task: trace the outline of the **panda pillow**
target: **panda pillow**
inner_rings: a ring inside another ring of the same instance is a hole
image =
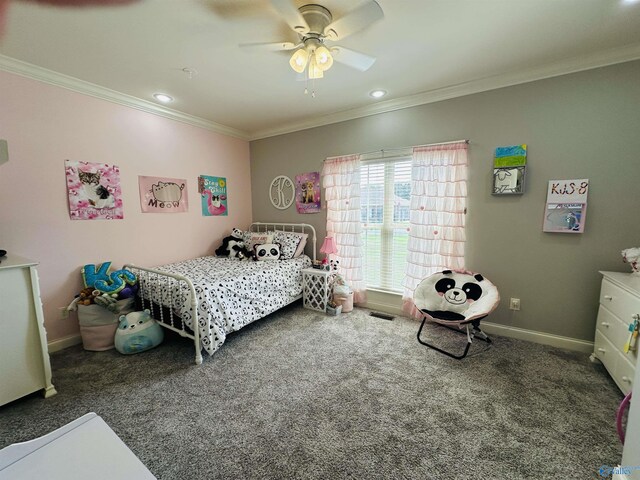
[[[254,245],[254,259],[257,261],[268,261],[279,260],[281,256],[281,248],[280,244],[276,243],[268,243],[264,244]]]
[[[454,272],[449,269],[432,275],[424,279],[417,287],[414,293],[414,304],[421,312],[437,320],[459,323],[466,323],[478,318],[486,316],[497,307],[500,299],[497,288],[487,279],[480,274]]]

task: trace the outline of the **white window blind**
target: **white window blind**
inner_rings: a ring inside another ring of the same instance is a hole
[[[411,185],[411,157],[403,156],[399,157],[365,161],[361,167],[361,218],[363,226],[364,260],[364,276],[367,287],[394,292],[401,292],[406,271]]]

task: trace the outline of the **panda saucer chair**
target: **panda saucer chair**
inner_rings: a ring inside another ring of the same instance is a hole
[[[491,340],[480,328],[480,321],[490,313],[498,306],[500,299],[497,287],[480,274],[469,272],[458,272],[447,270],[434,274],[422,280],[414,292],[413,303],[423,316],[422,322],[416,338],[420,343],[452,358],[459,359],[466,357],[474,338],[478,338],[491,345]],[[427,342],[421,339],[421,334],[427,320],[437,323],[458,332],[462,333],[466,326],[467,344],[462,355],[456,355]]]

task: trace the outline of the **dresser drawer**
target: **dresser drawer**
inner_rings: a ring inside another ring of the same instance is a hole
[[[604,335],[613,345],[617,350],[622,352],[624,345],[628,339],[629,335],[628,327],[628,323],[624,323],[611,313],[605,306],[601,305],[598,312],[596,329]]]
[[[635,357],[630,359],[632,363],[623,358],[618,359],[616,370],[612,374],[612,375],[622,390],[624,394],[628,393],[632,389],[635,372],[635,367],[634,367],[636,359]],[[621,354],[626,357],[629,355]]]
[[[606,279],[603,279],[600,297],[600,304],[605,306],[611,312],[628,325],[632,320],[634,315],[640,314],[640,299],[618,287]]]
[[[596,331],[594,345],[594,353],[598,359],[602,362],[611,375],[616,369],[619,357],[623,354],[611,344],[600,331]]]

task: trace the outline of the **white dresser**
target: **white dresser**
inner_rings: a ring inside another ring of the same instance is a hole
[[[43,390],[45,398],[53,395],[57,392],[51,382],[51,370],[36,266],[37,262],[10,254],[6,257],[2,257],[0,265],[0,406],[38,390]]]
[[[617,272],[600,272],[603,276],[599,302],[599,306],[592,359],[597,358],[602,362],[618,386],[625,394],[632,390],[635,370],[638,362],[638,349],[625,354],[623,348],[629,337],[629,325],[640,312],[640,276]]]

